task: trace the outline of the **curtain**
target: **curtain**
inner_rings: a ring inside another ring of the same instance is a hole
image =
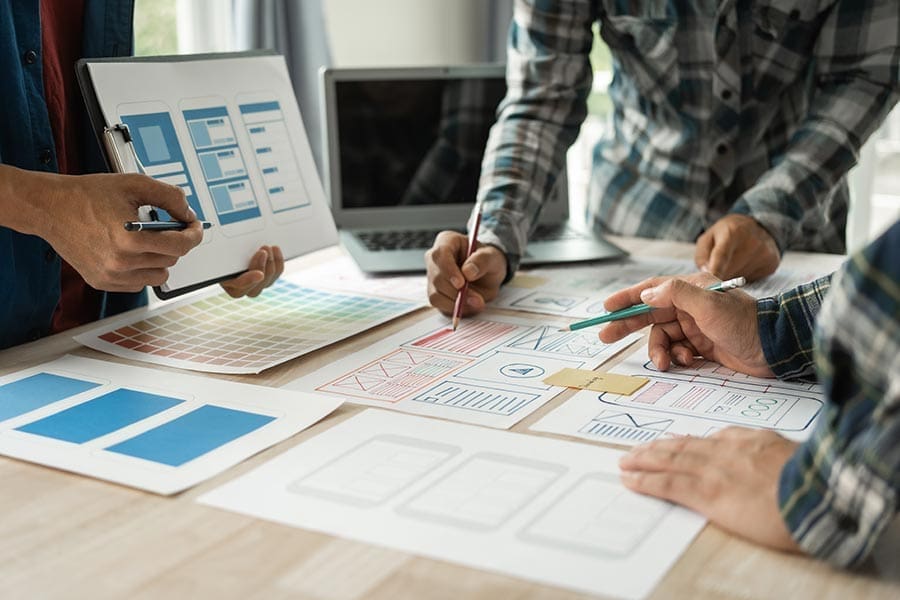
[[[324,176],[322,169],[322,158],[323,152],[319,100],[319,68],[331,65],[330,52],[321,0],[233,0],[233,22],[235,43],[238,50],[273,49],[284,56],[291,77],[309,141],[320,176]]]

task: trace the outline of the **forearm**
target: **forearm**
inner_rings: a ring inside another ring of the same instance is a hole
[[[0,164],[0,225],[22,233],[44,237],[51,225],[56,185],[60,175],[29,171]]]
[[[879,126],[898,99],[898,76],[897,64],[900,59],[900,15],[894,0],[838,0],[821,28],[813,56],[815,68],[812,96],[804,118],[790,135],[783,151],[775,157],[771,169],[733,205],[733,212],[750,215],[768,230],[783,251],[801,239],[803,223],[809,228],[822,221],[826,200],[857,161],[862,145]]]
[[[589,53],[593,38],[591,27],[596,16],[593,2],[571,0],[545,9],[539,2],[518,2],[509,41],[507,70],[508,92],[498,111],[498,119],[491,131],[482,164],[479,197],[485,208],[484,229],[496,233],[495,243],[505,250],[514,269],[516,257],[523,254],[528,234],[543,203],[550,195],[565,164],[566,151],[573,141],[586,114],[586,100],[592,81]],[[560,21],[566,21],[563,35]]]
[[[844,567],[862,562],[896,514],[900,500],[900,445],[896,444],[900,430],[900,323],[896,318],[900,305],[896,291],[900,281],[900,224],[895,224],[885,235],[850,260],[835,281],[820,316],[816,348],[816,362],[828,400],[811,439],[801,446],[782,471],[779,492],[782,515],[794,538],[806,552]]]
[[[759,337],[766,360],[773,373],[780,379],[809,378],[815,376],[814,363],[814,338],[815,322],[824,299],[830,287],[830,275],[804,285],[774,297],[757,300],[757,316]]]

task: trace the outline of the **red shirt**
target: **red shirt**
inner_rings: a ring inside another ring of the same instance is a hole
[[[75,81],[75,61],[82,56],[83,34],[84,0],[40,0],[44,93],[55,143],[59,172],[65,174],[82,174],[82,166],[79,159],[79,136],[82,101]],[[102,293],[88,286],[80,275],[66,262],[62,260],[61,277],[61,297],[53,318],[52,331],[58,332],[96,319],[100,313]]]

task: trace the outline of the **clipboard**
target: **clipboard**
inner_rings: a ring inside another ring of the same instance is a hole
[[[169,299],[241,275],[256,249],[263,245],[279,245],[288,259],[337,243],[337,233],[312,154],[283,57],[269,50],[231,53],[123,58],[83,59],[76,63],[76,75],[94,133],[101,146],[109,172],[140,173],[182,188],[199,219],[213,222],[213,227],[204,232],[204,241],[170,269],[169,282],[153,288],[158,298]],[[136,220],[151,220],[150,206],[142,207]]]

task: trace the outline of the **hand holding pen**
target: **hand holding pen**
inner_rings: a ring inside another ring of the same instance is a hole
[[[760,377],[773,377],[763,352],[758,330],[757,303],[755,298],[739,290],[728,292],[705,289],[716,279],[708,274],[697,274],[684,278],[660,277],[651,279],[611,295],[604,304],[609,309],[627,308],[641,301],[649,307],[638,314],[609,322],[598,334],[603,343],[612,343],[651,324],[648,340],[648,356],[659,370],[667,370],[672,363],[691,365],[698,355],[740,372]],[[715,288],[724,287],[724,281]]]
[[[461,317],[470,281],[466,281],[458,293],[455,301],[452,319],[452,330],[456,331]],[[468,246],[466,256],[466,260],[471,257],[477,245],[477,239],[482,217],[482,209],[479,204],[473,225],[469,232]]]

